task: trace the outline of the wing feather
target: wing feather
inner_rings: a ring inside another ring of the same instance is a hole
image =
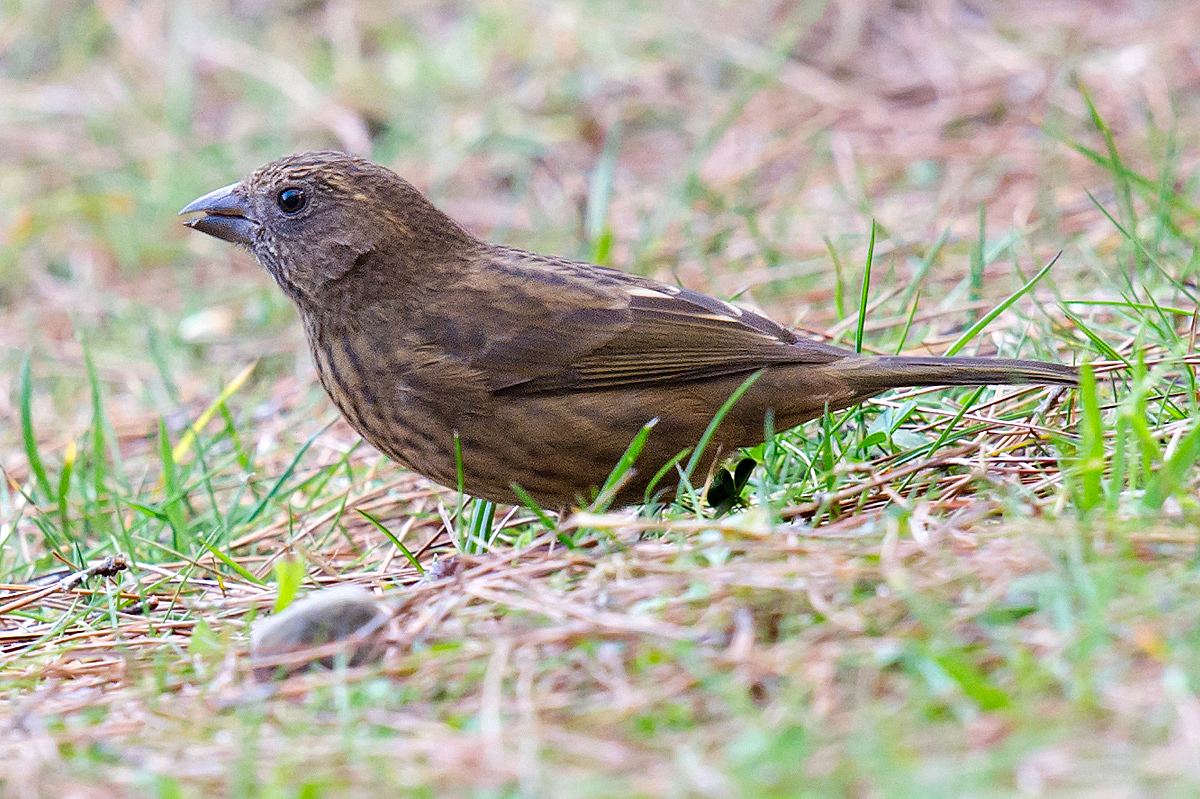
[[[480,302],[491,296],[490,307],[481,306],[475,319],[487,329],[469,338],[481,344],[456,353],[484,375],[489,389],[498,394],[517,395],[628,388],[708,379],[752,372],[772,365],[788,363],[830,363],[849,354],[845,350],[797,336],[793,331],[753,312],[706,295],[595,265],[564,261],[506,248],[494,248],[495,259],[485,268],[489,281],[488,292],[480,292]]]

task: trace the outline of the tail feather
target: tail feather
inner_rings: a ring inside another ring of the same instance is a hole
[[[968,357],[864,356],[848,358],[829,364],[826,369],[844,378],[866,395],[893,388],[944,385],[1032,384],[1077,385],[1079,372],[1076,367],[1066,365],[1019,359]]]

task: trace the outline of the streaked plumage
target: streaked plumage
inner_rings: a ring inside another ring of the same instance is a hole
[[[1076,382],[1075,370],[1067,366],[1009,359],[864,356],[806,338],[760,315],[705,295],[611,269],[483,243],[431,205],[415,188],[384,167],[342,154],[325,152],[289,156],[270,163],[244,180],[195,200],[183,212],[205,212],[189,226],[248,247],[298,306],[321,382],[352,426],[379,450],[445,486],[456,484],[454,434],[461,440],[468,494],[511,502],[514,481],[547,507],[564,507],[603,482],[643,423],[659,418],[622,498],[634,502],[660,466],[697,440],[723,402],[753,373],[763,373],[723,422],[708,456],[760,442],[768,409],[781,430],[897,386]]]

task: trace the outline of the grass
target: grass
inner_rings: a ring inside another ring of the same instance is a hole
[[[1200,693],[1196,256],[1195,71],[1172,42],[1191,16],[1093,19],[1083,2],[1047,19],[1018,4],[979,19],[891,7],[857,19],[850,4],[700,8],[604,3],[272,7],[16,3],[4,11],[0,137],[11,157],[0,215],[0,366],[10,383],[0,405],[0,725],[0,789],[4,795],[455,796],[1193,796],[1197,788],[1195,721]],[[472,228],[500,242],[603,261],[765,307],[775,317],[864,352],[985,352],[1091,364],[1077,392],[1006,388],[898,391],[791,431],[766,430],[752,472],[693,473],[667,504],[620,510],[601,497],[566,518],[476,501],[402,471],[359,442],[321,395],[287,301],[246,258],[179,229],[173,213],[191,198],[283,152],[316,145],[360,150],[394,166]],[[381,665],[301,675],[267,688],[249,679],[248,627],[298,594],[345,582],[372,587],[396,606],[391,650]],[[107,557],[124,558],[125,569],[59,582]]]

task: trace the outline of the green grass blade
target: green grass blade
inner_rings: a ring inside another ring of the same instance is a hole
[[[473,505],[470,525],[468,542],[471,548],[471,554],[483,554],[489,551],[494,543],[498,532],[494,527],[495,513],[495,503],[490,500],[476,500]]]
[[[746,378],[723,404],[706,428],[682,473],[684,480],[690,480],[704,452],[720,424],[732,408],[763,374],[762,369]]]
[[[869,293],[871,273],[875,248],[877,225],[873,218],[871,226],[867,257],[865,262],[861,288],[857,327],[855,341],[855,351],[861,354],[863,347],[863,340]]]
[[[100,502],[107,493],[107,449],[105,431],[105,421],[100,384],[94,362],[89,351],[85,347],[84,352],[85,366],[90,387],[92,407],[91,444],[91,460],[92,482],[96,502]]]
[[[364,510],[357,508],[355,510],[389,539],[416,570],[419,574],[424,575],[425,571],[418,560],[405,544],[381,522],[376,517]]]
[[[295,471],[300,461],[312,445],[336,420],[332,420],[312,434],[298,450],[288,464],[284,471],[276,480],[267,494],[263,496],[247,516],[239,521],[239,525],[247,525],[256,520],[269,504],[280,492]]]
[[[649,483],[643,497],[646,505],[650,505],[655,494],[657,487],[667,475],[673,471],[677,470],[677,465],[685,458],[691,454],[693,448],[686,448],[677,454],[661,467],[655,474]]]
[[[589,506],[589,512],[603,512],[609,505],[615,495],[630,476],[635,463],[642,451],[650,433],[659,421],[657,417],[643,425],[627,447],[622,456],[616,464],[598,493],[596,498]]]
[[[834,296],[837,321],[846,318],[845,299],[845,280],[841,261],[831,240],[826,236],[823,240],[834,267],[835,275]]]
[[[607,265],[610,260],[613,233],[607,224],[608,212],[611,200],[618,156],[622,139],[622,128],[619,120],[607,132],[603,150],[589,180],[585,221],[585,233],[592,248],[591,258],[594,263]]]
[[[1078,393],[1082,410],[1079,427],[1080,441],[1076,469],[1080,483],[1080,494],[1077,503],[1082,510],[1087,511],[1097,506],[1102,500],[1102,481],[1106,464],[1104,445],[1104,433],[1094,372],[1088,364],[1080,369],[1080,382]]]
[[[973,304],[982,298],[985,262],[987,256],[986,249],[986,206],[980,202],[978,210],[978,236],[975,245],[971,251],[969,279],[969,298]],[[972,320],[977,313],[973,310],[969,310],[967,317]]]
[[[60,534],[68,541],[73,541],[70,530],[69,496],[71,478],[77,458],[77,446],[74,440],[70,440],[66,445],[62,467],[55,496],[60,524]],[[83,562],[77,558],[77,562]]]
[[[231,569],[241,577],[259,586],[264,586],[265,582],[254,575],[231,557],[206,540],[200,539],[201,544],[215,557]]]
[[[1032,289],[1050,270],[1061,256],[1061,250],[1030,279],[1018,289],[967,329],[946,351],[946,355],[954,355],[964,347],[981,331],[996,318]]]
[[[273,610],[276,614],[291,604],[297,595],[303,580],[307,572],[307,566],[303,559],[295,557],[277,559],[272,569],[277,587],[277,595]]]
[[[22,433],[25,452],[30,468],[42,497],[47,501],[51,501],[54,496],[39,450],[32,419],[32,397],[33,389],[31,375],[31,358],[27,355],[22,364],[20,378],[20,408]]]
[[[1174,451],[1159,470],[1155,479],[1150,482],[1143,496],[1143,505],[1148,509],[1156,511],[1160,510],[1166,500],[1175,494],[1184,483],[1189,473],[1193,471],[1200,460],[1200,421],[1194,420],[1192,429],[1180,440]]]
[[[576,549],[578,545],[575,540],[560,530],[558,524],[548,515],[525,489],[513,481],[509,486],[521,503],[532,512],[546,529],[554,531],[558,540],[570,549]]]
[[[158,423],[159,445],[159,452],[162,470],[164,496],[163,503],[163,511],[172,530],[172,544],[174,548],[181,549],[181,539],[186,537],[187,525],[182,506],[182,493],[179,486],[176,462],[164,420],[160,418]]]

